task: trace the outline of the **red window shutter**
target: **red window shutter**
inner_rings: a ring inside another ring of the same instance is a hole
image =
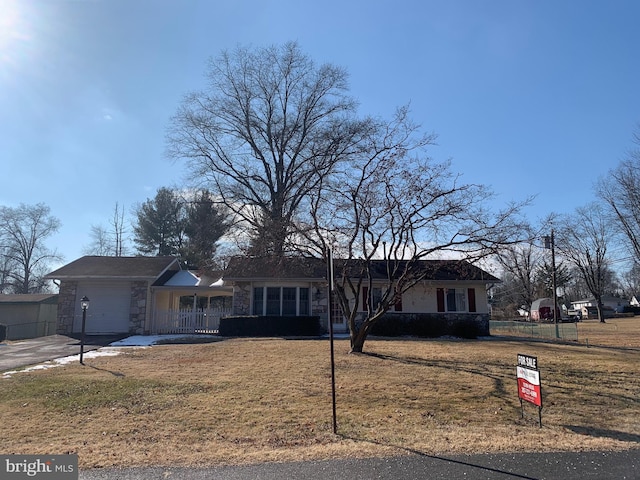
[[[437,311],[440,312],[444,312],[445,310],[445,304],[444,299],[445,301],[444,293],[444,289],[442,288],[437,288]]]
[[[402,312],[403,309],[402,304],[402,298],[401,294],[397,294],[397,297],[394,306],[394,310],[397,312]]]
[[[476,302],[475,289],[473,288],[468,288],[468,302],[469,312],[476,312]]]
[[[363,311],[367,311],[368,307],[368,297],[369,291],[368,287],[362,287],[362,309]]]

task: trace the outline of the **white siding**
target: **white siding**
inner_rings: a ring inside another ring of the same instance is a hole
[[[465,294],[468,288],[474,288],[476,300],[476,313],[488,313],[488,307],[486,291],[486,285],[483,283],[471,284],[470,283],[456,283],[440,284],[436,285],[424,283],[420,283],[416,285],[409,291],[404,293],[402,297],[402,313],[437,313],[437,288],[454,288],[464,290]],[[358,306],[358,311],[363,311],[362,301],[361,297]],[[386,284],[381,284],[377,285],[374,283],[374,287],[386,288]],[[395,312],[392,306],[390,313]]]

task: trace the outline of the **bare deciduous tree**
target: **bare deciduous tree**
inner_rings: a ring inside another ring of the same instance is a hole
[[[578,208],[575,213],[564,223],[565,227],[559,229],[556,239],[556,243],[562,255],[573,265],[584,281],[589,291],[593,296],[597,304],[599,321],[604,322],[602,297],[606,294],[612,279],[608,249],[613,239],[614,235],[609,219],[601,204],[594,203],[587,206]]]
[[[509,286],[510,294],[507,296],[511,299],[508,306],[513,312],[523,307],[529,311],[532,303],[538,297],[535,273],[543,261],[543,251],[539,246],[535,246],[533,242],[526,242],[516,245],[509,245],[500,250],[496,258],[509,280]]]
[[[82,250],[85,255],[110,256],[114,256],[115,249],[114,248],[113,240],[107,228],[102,225],[91,225],[90,232],[91,243]]]
[[[609,171],[606,177],[601,178],[597,184],[597,192],[600,199],[602,199],[615,220],[612,224],[618,228],[623,234],[633,258],[640,259],[640,124],[634,135],[634,143],[638,146],[629,151],[627,156],[616,168]]]
[[[116,202],[113,215],[109,222],[107,227],[100,225],[92,225],[90,233],[91,243],[83,249],[86,255],[113,256],[124,256],[127,252],[125,232],[124,209]]]
[[[21,204],[17,207],[0,207],[0,251],[5,258],[2,263],[7,268],[4,276],[12,292],[22,294],[42,292],[45,288],[45,283],[42,277],[47,273],[50,262],[59,260],[60,256],[54,251],[49,249],[45,244],[46,239],[58,231],[60,224],[59,220],[51,215],[49,207],[41,203],[34,205]]]
[[[331,65],[317,65],[292,42],[285,45],[259,49],[239,48],[232,52],[224,52],[209,64],[207,90],[188,95],[173,118],[168,134],[168,155],[176,159],[187,159],[196,180],[204,183],[246,227],[245,231],[252,236],[252,253],[280,255],[287,249],[287,241],[294,231],[293,220],[321,179],[335,169],[337,163],[354,153],[370,125],[369,121],[355,119],[356,102],[347,95],[347,74],[344,69]]]
[[[318,250],[325,253],[332,248],[341,259],[339,270],[342,274],[334,291],[349,325],[352,352],[362,352],[365,341],[374,324],[395,304],[402,295],[430,274],[422,261],[446,254],[473,261],[495,252],[498,246],[510,244],[518,240],[523,227],[517,220],[520,205],[514,204],[495,214],[490,213],[486,205],[493,195],[485,186],[461,183],[460,176],[451,173],[449,161],[437,162],[425,155],[425,148],[433,143],[433,135],[419,135],[419,127],[409,120],[407,108],[401,108],[389,124],[381,124],[368,138],[367,156],[362,155],[330,179],[324,179],[311,209],[312,239]],[[359,318],[358,311],[364,286],[372,293],[373,278],[382,272],[386,279],[379,298],[366,298],[365,318]],[[459,263],[458,268],[464,268],[465,263]]]

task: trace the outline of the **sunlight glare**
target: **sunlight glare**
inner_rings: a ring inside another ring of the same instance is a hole
[[[19,0],[0,0],[0,63],[15,63],[16,51],[20,49],[20,44],[28,40],[29,36],[27,32],[26,23],[21,10]]]

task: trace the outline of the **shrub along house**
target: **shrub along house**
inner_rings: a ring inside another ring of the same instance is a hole
[[[462,328],[472,328],[476,335],[489,335],[489,307],[486,294],[488,285],[500,281],[496,277],[465,261],[431,260],[420,262],[419,267],[425,269],[425,278],[404,294],[378,324],[376,333],[398,335],[416,333],[428,336],[434,335],[459,334]],[[326,266],[321,259],[292,257],[276,258],[250,257],[234,257],[230,262],[223,276],[225,286],[233,287],[232,315],[236,317],[259,316],[276,316],[319,317],[322,330],[328,330],[328,299]],[[373,262],[371,291],[367,282],[360,295],[359,316],[364,317],[366,310],[366,298],[380,296],[387,283],[387,277],[383,269],[384,261]],[[346,332],[348,327],[337,302],[333,301],[332,317],[334,332]],[[341,275],[340,260],[336,260],[334,270],[338,282]]]

